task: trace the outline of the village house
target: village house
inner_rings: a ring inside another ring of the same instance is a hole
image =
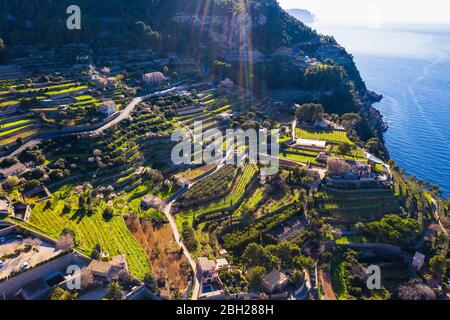
[[[98,281],[102,282],[106,281],[109,282],[118,278],[119,273],[122,271],[128,271],[128,267],[125,256],[116,256],[111,259],[111,261],[92,260],[87,267],[87,268]]]
[[[92,81],[96,86],[103,87],[109,84],[107,79],[96,74],[94,74],[90,76],[90,81]]]
[[[230,120],[233,115],[233,114],[228,112],[224,112],[217,115],[217,119],[220,121],[226,121]]]
[[[223,79],[225,80],[220,81],[219,85],[217,86],[220,88],[233,88],[234,86],[234,82],[228,78]]]
[[[165,202],[161,199],[151,194],[145,196],[142,201],[141,204],[142,207],[148,209],[148,208],[152,208],[158,210],[162,210],[165,204]]]
[[[15,218],[24,222],[28,222],[29,221],[32,210],[30,206],[26,204],[22,203],[14,203],[12,213],[14,217]]]
[[[273,269],[272,271],[264,276],[262,280],[262,284],[261,284],[264,291],[268,294],[277,293],[275,292],[280,291],[284,290],[288,283],[288,277],[284,274],[280,272],[277,270]]]
[[[0,199],[0,215],[9,215],[11,212],[11,207],[10,203],[8,199]]]
[[[18,176],[27,170],[28,168],[26,165],[19,162],[7,168],[1,168],[0,171],[0,177],[1,179],[5,179],[9,177],[10,176]]]
[[[200,275],[202,284],[206,284],[214,282],[216,282],[218,278],[218,271],[216,263],[214,260],[209,260],[208,258],[204,257],[200,257],[197,262],[197,266],[198,274]]]
[[[151,73],[147,73],[143,75],[142,80],[145,84],[153,86],[157,86],[161,85],[167,81],[168,80],[164,75],[163,73],[159,72],[153,72]]]
[[[326,168],[330,175],[343,177],[350,180],[361,178],[361,179],[370,178],[371,176],[371,166],[363,161],[352,160],[332,157],[327,159],[327,166]]]
[[[175,181],[177,186],[182,187],[180,188],[188,187],[192,182],[189,178],[182,176],[178,177],[176,177],[176,181]]]
[[[104,102],[98,107],[98,111],[108,117],[109,116],[110,116],[117,112],[117,110],[115,102],[111,100],[109,100]]]
[[[106,78],[107,82],[107,86],[112,89],[116,89],[118,85],[119,81],[117,78],[113,77],[110,77]]]
[[[228,261],[224,258],[221,258],[216,260],[216,269],[219,271],[225,269],[226,269],[230,266],[229,265]]]

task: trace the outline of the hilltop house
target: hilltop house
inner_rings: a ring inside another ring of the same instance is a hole
[[[327,166],[326,168],[330,175],[344,177],[350,180],[360,178],[371,178],[371,166],[363,161],[352,160],[332,157],[327,159]]]
[[[165,77],[163,73],[159,72],[153,72],[151,73],[147,73],[143,75],[142,80],[145,84],[153,86],[157,86],[161,85],[167,81],[169,79]]]
[[[115,102],[111,100],[109,100],[104,102],[98,107],[98,111],[108,117],[117,112],[117,110]]]

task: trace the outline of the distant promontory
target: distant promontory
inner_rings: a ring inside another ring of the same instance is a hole
[[[289,9],[288,12],[289,13],[296,18],[302,22],[307,24],[315,22],[316,18],[314,14],[313,14],[309,11],[305,9]]]

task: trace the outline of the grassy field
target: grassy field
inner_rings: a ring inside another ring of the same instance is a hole
[[[308,156],[295,153],[292,153],[288,151],[281,151],[280,154],[280,158],[290,160],[297,162],[307,164],[305,163],[310,163],[316,165],[320,165],[320,164],[316,159],[316,157],[312,156]]]
[[[339,300],[344,300],[347,296],[347,290],[345,281],[344,276],[344,267],[342,254],[338,253],[333,256],[331,263],[331,278],[333,289],[336,295]]]
[[[74,205],[69,213],[63,213],[64,205],[69,200],[76,201],[76,196],[72,193],[71,186],[66,186],[54,194],[53,198],[55,202],[54,207],[50,209],[46,208],[45,202],[38,204],[33,210],[30,221],[30,224],[47,235],[53,238],[58,238],[64,228],[69,228],[75,231],[79,250],[84,253],[89,255],[99,242],[104,250],[111,256],[125,254],[132,274],[141,279],[143,279],[150,270],[148,259],[146,255],[132,235],[128,230],[122,216],[117,215],[109,220],[105,220],[102,215],[101,210],[97,210],[90,217],[81,212],[77,212],[77,205]],[[55,200],[59,198],[63,200]]]
[[[5,145],[16,142],[18,138],[22,138],[23,139],[31,136],[35,134],[39,131],[38,129],[34,129],[32,130],[28,130],[21,133],[15,135],[11,137],[3,139],[0,139],[0,146]]]
[[[89,87],[87,86],[76,86],[78,87],[73,87],[61,90],[55,91],[50,91],[45,94],[52,96],[53,95],[55,95],[67,93],[75,92],[81,90],[86,89]]]
[[[30,123],[32,121],[29,119],[20,119],[22,120],[17,120],[12,122],[8,122],[6,123],[0,124],[0,129],[4,129],[9,128],[14,126],[23,125]]]
[[[5,108],[19,103],[19,101],[17,101],[13,100],[13,101],[0,102],[0,108]]]
[[[0,133],[0,137],[7,136],[5,135],[11,134],[15,132],[19,131],[23,129],[25,129],[31,126],[33,124],[30,124],[26,125],[16,128],[8,130],[1,132]]]
[[[315,131],[311,130],[305,130],[298,128],[296,130],[296,136],[297,138],[317,140],[321,140],[333,143],[339,143],[346,142],[352,144],[351,140],[347,136],[346,131],[332,130],[331,131],[319,130]]]

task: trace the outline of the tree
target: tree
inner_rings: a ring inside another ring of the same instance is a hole
[[[156,280],[153,274],[152,273],[148,273],[145,277],[144,280],[144,284],[149,288],[152,290],[155,290],[156,286]]]
[[[267,271],[266,270],[263,266],[256,266],[249,271],[247,275],[247,279],[249,283],[249,287],[257,289],[261,284],[263,278]]]
[[[268,246],[269,251],[279,259],[283,267],[290,267],[292,263],[294,257],[299,255],[300,253],[300,248],[296,245],[289,242],[282,242],[275,246]]]
[[[380,151],[381,147],[381,141],[377,138],[372,138],[367,141],[366,146],[369,152],[373,153],[377,153]]]
[[[250,243],[246,248],[242,256],[242,260],[246,265],[248,267],[263,266],[269,269],[273,268],[275,266],[279,263],[278,259],[266,248],[260,245],[255,243]]]
[[[76,300],[77,298],[77,293],[71,293],[70,291],[62,289],[63,288],[57,287],[53,289],[50,295],[50,299],[53,300]]]
[[[403,219],[396,215],[386,215],[379,221],[377,221],[366,224],[365,233],[369,234],[372,237],[378,242],[382,242],[389,243],[396,245],[405,245],[409,243],[420,235],[421,230],[421,226],[416,220],[408,218]]]
[[[119,300],[123,299],[123,295],[124,295],[123,289],[121,285],[118,281],[114,280],[107,286],[108,298],[111,300]]]
[[[293,265],[298,269],[304,269],[315,266],[314,265],[314,261],[312,257],[309,257],[301,255],[299,256],[294,257],[293,261]]]
[[[64,251],[68,251],[75,247],[74,238],[71,234],[67,233],[63,233],[58,239],[56,245],[58,250]]]
[[[192,226],[189,223],[185,222],[183,224],[182,238],[185,243],[186,243],[186,247],[190,250],[195,251],[197,250],[199,244],[197,239],[196,236],[195,231]]]
[[[95,284],[95,279],[91,270],[86,269],[88,268],[84,268],[81,270],[80,281],[81,287],[83,290],[88,288]]]
[[[321,119],[322,115],[324,112],[324,108],[321,104],[317,104],[307,103],[309,104],[304,104],[299,107],[296,111],[296,116],[300,123],[304,123],[312,125],[315,122]]]
[[[429,262],[430,268],[431,271],[435,274],[437,278],[441,278],[446,272],[447,271],[448,263],[447,259],[442,255],[437,255],[433,257],[432,257]]]
[[[343,142],[338,145],[338,150],[340,154],[346,155],[350,153],[352,149],[352,145],[351,144],[347,142]]]
[[[4,184],[6,188],[11,189],[19,185],[20,181],[20,178],[16,176],[9,176],[8,178],[7,176],[6,182]]]
[[[346,128],[346,129],[350,131],[354,129],[362,119],[361,118],[358,114],[352,113],[347,113],[342,116],[341,124]]]
[[[432,289],[428,286],[424,284],[419,280],[414,279],[399,287],[398,293],[400,300],[433,300],[436,298],[435,294]]]

